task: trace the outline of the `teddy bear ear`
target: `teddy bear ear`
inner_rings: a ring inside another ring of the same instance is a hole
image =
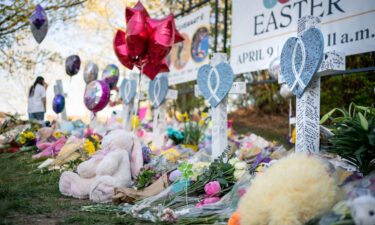
[[[133,141],[133,147],[131,150],[131,161],[130,166],[131,164],[131,169],[132,177],[135,178],[137,177],[143,165],[142,146],[139,139],[133,133],[132,137]]]

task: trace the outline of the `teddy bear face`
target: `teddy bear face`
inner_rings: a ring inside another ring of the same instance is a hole
[[[361,196],[351,201],[350,206],[351,210],[353,219],[356,225],[375,225],[375,198],[371,196]]]

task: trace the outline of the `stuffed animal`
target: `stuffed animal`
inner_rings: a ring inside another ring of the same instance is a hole
[[[375,199],[373,196],[369,195],[365,195],[356,198],[349,202],[348,205],[351,210],[352,218],[356,225],[375,225]]]
[[[89,197],[93,202],[110,202],[114,193],[114,187],[126,187],[131,186],[132,178],[136,177],[143,166],[142,150],[141,145],[137,137],[131,133],[124,130],[114,130],[104,137],[102,141],[102,150],[97,152],[93,157],[86,161],[81,163],[77,168],[77,173],[66,171],[60,176],[59,187],[60,191],[63,195],[70,196],[81,199]]]
[[[301,153],[296,153],[281,159],[271,166],[263,173],[259,173],[254,179],[246,194],[241,198],[237,212],[239,213],[240,223],[242,225],[301,225],[331,209],[338,199],[339,193],[339,189],[334,179],[328,172],[328,166],[316,157]]]

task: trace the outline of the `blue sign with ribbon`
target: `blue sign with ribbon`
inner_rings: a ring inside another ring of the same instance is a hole
[[[289,38],[284,45],[281,54],[281,61],[280,59],[282,77],[283,77],[290,90],[292,90],[293,94],[300,98],[304,92],[309,83],[318,70],[322,61],[324,48],[324,39],[322,34],[320,30],[315,28],[311,28],[307,30],[298,38],[294,37]]]
[[[150,81],[149,86],[148,92],[149,94],[149,98],[154,108],[157,108],[163,103],[168,92],[168,79],[166,74],[159,74],[154,80]]]
[[[135,80],[131,79],[123,79],[123,80],[120,87],[120,95],[124,103],[127,105],[133,100],[136,94],[137,85]]]
[[[199,70],[197,80],[199,90],[205,99],[209,102],[212,107],[216,107],[227,95],[231,88],[233,83],[233,78],[234,76],[233,71],[230,65],[226,63],[220,63],[216,66],[206,65],[202,66]]]

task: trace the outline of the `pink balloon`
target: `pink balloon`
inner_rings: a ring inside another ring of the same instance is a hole
[[[84,95],[84,102],[87,108],[91,111],[95,113],[103,109],[108,103],[110,99],[110,90],[108,84],[104,81],[100,80],[96,80],[91,82],[86,86],[86,89]]]

